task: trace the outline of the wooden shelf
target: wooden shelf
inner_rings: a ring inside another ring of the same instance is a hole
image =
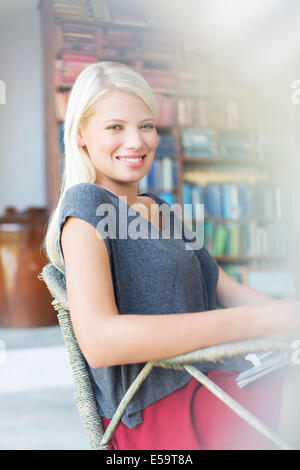
[[[212,157],[189,157],[183,156],[182,159],[183,163],[206,164],[211,164],[230,165],[234,164],[243,165],[276,165],[283,161],[276,159],[275,160],[269,159],[264,159],[264,160],[256,158],[226,158],[216,157],[218,158]]]
[[[170,193],[177,194],[178,190],[179,189],[169,189],[153,188],[149,188],[146,190],[142,192],[162,193]]]
[[[125,23],[121,22],[107,21],[99,19],[92,18],[85,20],[68,19],[60,17],[59,15],[55,15],[55,19],[57,24],[61,25],[65,24],[69,24],[71,23],[80,26],[93,26],[96,28],[101,27],[106,28],[127,29],[131,29],[154,32],[162,32],[162,28],[160,26],[156,26],[144,24]],[[175,33],[168,29],[167,24],[163,31],[174,35]]]

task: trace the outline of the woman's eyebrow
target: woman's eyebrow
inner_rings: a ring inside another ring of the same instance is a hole
[[[121,119],[115,118],[113,118],[107,121],[105,121],[105,123],[109,122],[114,121],[125,123],[128,122]],[[152,117],[148,118],[147,118],[141,121],[140,122],[140,123],[148,121],[154,121],[156,120]]]

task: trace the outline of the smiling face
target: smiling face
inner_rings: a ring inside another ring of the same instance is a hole
[[[158,138],[156,130],[154,117],[150,109],[142,99],[133,94],[118,90],[114,90],[102,98],[96,104],[94,113],[85,125],[79,131],[77,144],[85,148],[96,170],[96,183],[108,189],[113,188],[115,184],[136,183],[150,170],[158,143]]]

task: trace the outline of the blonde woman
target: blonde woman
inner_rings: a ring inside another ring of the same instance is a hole
[[[185,227],[179,215],[162,217],[164,201],[152,193],[138,194],[138,183],[148,172],[153,162],[158,141],[155,125],[156,105],[153,92],[143,77],[122,63],[102,62],[89,66],[78,76],[70,95],[65,122],[65,173],[59,201],[50,219],[45,244],[49,259],[65,274],[70,313],[76,337],[90,369],[100,414],[106,427],[129,386],[147,361],[171,357],[204,347],[247,338],[288,334],[300,326],[294,304],[275,301],[259,292],[234,282],[218,265],[205,248],[192,244],[188,236],[174,237],[174,227]],[[128,407],[111,441],[111,449],[168,449],[261,448],[267,445],[266,441],[226,408],[186,372],[154,368]],[[202,363],[196,366],[272,426],[276,426],[281,374],[276,373],[252,387],[240,390],[235,384],[236,373],[250,364],[241,359],[220,364]]]

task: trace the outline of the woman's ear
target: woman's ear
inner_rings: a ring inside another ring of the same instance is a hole
[[[81,128],[78,128],[77,141],[77,143],[79,147],[83,147],[85,146],[85,142],[84,137],[83,137]]]

